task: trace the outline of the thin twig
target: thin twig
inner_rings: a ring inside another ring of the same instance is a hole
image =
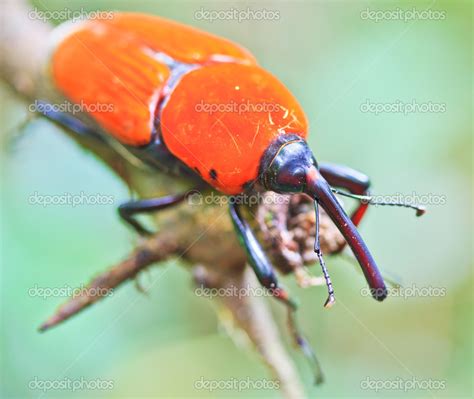
[[[39,331],[45,331],[63,322],[96,302],[105,298],[116,288],[123,283],[136,277],[138,273],[154,263],[163,261],[176,254],[179,249],[174,238],[164,234],[159,234],[139,244],[128,257],[121,262],[95,277],[87,286],[80,290],[79,294],[71,298],[64,304],[58,308],[56,312],[39,327]]]

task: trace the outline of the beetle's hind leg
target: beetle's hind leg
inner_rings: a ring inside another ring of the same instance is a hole
[[[79,119],[69,114],[55,110],[53,105],[46,102],[41,101],[37,101],[36,108],[38,113],[42,115],[51,121],[69,130],[78,135],[83,137],[92,138],[99,141],[104,142],[104,140],[94,129],[90,127]]]
[[[119,206],[118,210],[120,217],[132,227],[138,234],[148,236],[154,234],[144,227],[142,225],[135,217],[137,214],[156,212],[178,204],[187,198],[193,191],[190,191],[185,193],[156,198],[132,201],[127,202]]]
[[[230,214],[240,241],[248,255],[248,260],[258,279],[262,286],[269,290],[274,297],[287,305],[288,311],[288,320],[289,328],[295,342],[302,350],[304,354],[311,363],[313,367],[316,378],[317,385],[323,381],[323,375],[318,361],[310,345],[299,329],[296,322],[295,313],[297,306],[295,302],[290,298],[286,290],[283,289],[279,283],[277,277],[271,264],[257,240],[250,227],[240,212],[239,205],[234,201],[230,201]]]
[[[302,334],[299,329],[297,323],[294,310],[288,308],[288,326],[291,333],[295,342],[301,349],[306,358],[308,359],[313,369],[313,373],[315,377],[315,384],[319,385],[324,382],[324,374],[318,359],[313,349],[307,340]]]

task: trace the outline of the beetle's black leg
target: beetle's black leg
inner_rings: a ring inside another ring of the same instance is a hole
[[[294,309],[296,309],[296,305],[289,297],[287,292],[279,284],[275,273],[273,267],[269,261],[253,233],[248,224],[242,216],[240,212],[239,207],[231,198],[230,205],[230,213],[240,241],[246,250],[249,262],[262,286],[270,290],[271,294],[279,300]]]
[[[307,359],[311,362],[315,373],[317,385],[323,381],[323,375],[318,361],[311,347],[301,332],[299,330],[295,318],[296,303],[289,298],[288,294],[281,286],[278,281],[272,265],[268,259],[246,221],[242,216],[236,201],[230,200],[230,213],[240,241],[246,250],[249,262],[262,286],[270,290],[273,296],[286,304],[288,308],[288,321],[290,331],[296,343],[302,350]]]
[[[57,124],[68,129],[77,134],[84,137],[89,137],[103,142],[104,140],[96,131],[77,118],[69,114],[62,112],[54,110],[54,106],[48,103],[41,101],[37,101],[36,104],[37,112]]]
[[[134,217],[135,215],[143,213],[149,213],[161,210],[175,205],[183,201],[191,192],[186,192],[188,193],[167,196],[158,198],[147,199],[134,201],[130,201],[119,206],[118,211],[120,216],[141,235],[151,235],[152,233],[141,225]]]
[[[319,170],[321,174],[331,186],[347,189],[350,193],[358,195],[364,195],[368,194],[370,185],[369,177],[360,172],[343,165],[324,163],[319,164]],[[360,202],[358,206],[352,214],[351,219],[355,226],[357,227],[366,212],[369,202]]]
[[[319,171],[331,186],[345,188],[349,193],[332,188],[333,193],[338,194],[359,200],[359,205],[350,217],[355,226],[359,224],[369,205],[384,206],[394,206],[415,209],[417,217],[423,215],[426,211],[425,207],[415,204],[393,201],[379,201],[370,195],[369,190],[370,182],[368,177],[360,172],[342,165],[330,164],[321,163]]]
[[[320,363],[311,346],[307,340],[300,332],[298,328],[294,310],[288,308],[288,320],[289,328],[295,342],[301,349],[306,358],[308,359],[312,367],[315,378],[315,383],[318,385],[324,382],[324,375]]]

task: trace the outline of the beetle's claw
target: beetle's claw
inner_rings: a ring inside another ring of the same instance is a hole
[[[331,308],[335,303],[336,302],[335,297],[333,293],[330,293],[324,305],[325,308]]]
[[[419,217],[425,214],[426,212],[426,208],[423,206],[419,206],[417,210],[416,211],[416,216]]]

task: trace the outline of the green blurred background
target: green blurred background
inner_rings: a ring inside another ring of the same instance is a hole
[[[359,294],[365,283],[352,265],[340,257],[328,260],[339,303],[330,311],[323,310],[324,289],[297,289],[291,277],[284,280],[301,302],[300,319],[323,364],[328,382],[315,388],[305,362],[297,351],[292,351],[309,397],[472,397],[473,354],[472,327],[473,270],[472,243],[472,9],[471,2],[417,2],[313,1],[285,2],[77,1],[36,0],[33,4],[41,10],[132,10],[158,14],[229,38],[251,49],[263,66],[278,76],[302,102],[312,125],[310,143],[318,159],[347,164],[370,174],[376,194],[430,194],[445,197],[445,205],[428,205],[429,214],[418,220],[411,211],[377,208],[370,211],[360,230],[385,273],[399,278],[406,287],[445,289],[446,296],[430,297],[390,298],[381,304]],[[121,259],[133,246],[136,239],[118,219],[114,208],[129,195],[126,187],[94,158],[80,149],[48,121],[37,119],[21,130],[24,136],[12,146],[2,146],[1,257],[1,337],[2,397],[281,397],[275,390],[217,391],[195,390],[194,385],[198,379],[270,378],[255,352],[237,347],[221,329],[209,300],[194,296],[189,273],[174,263],[139,276],[144,287],[163,272],[167,272],[145,296],[129,283],[110,298],[58,328],[41,335],[35,329],[65,298],[41,298],[28,295],[30,288],[80,286],[93,275]],[[49,391],[44,394],[27,386],[36,377],[43,380],[69,378],[113,380],[115,389],[103,391]],[[99,206],[31,206],[27,199],[36,192],[43,194],[106,194],[114,197],[114,204]],[[202,20],[194,17],[201,7],[206,10],[278,10],[279,20],[269,21]],[[424,10],[428,8],[446,13],[444,19],[404,21],[389,19],[376,22],[363,17],[364,10]],[[363,390],[360,383],[368,378],[375,380],[443,381],[444,390]],[[445,105],[445,112],[375,113],[361,112],[361,105],[367,103],[433,103]],[[15,129],[24,118],[26,107],[2,84],[2,129]],[[277,318],[285,319],[281,307],[272,305]]]

